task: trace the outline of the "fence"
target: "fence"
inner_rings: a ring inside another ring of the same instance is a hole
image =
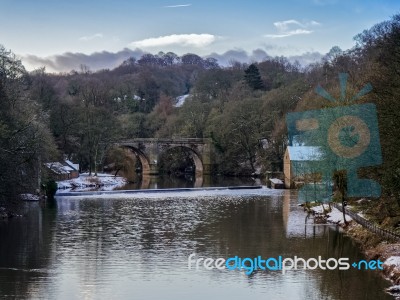
[[[381,227],[377,226],[371,222],[363,218],[357,214],[349,210],[345,210],[345,213],[351,217],[351,218],[364,227],[368,229],[368,230],[385,238],[397,240],[400,240],[400,234],[390,230],[379,228]],[[333,206],[341,211],[342,211],[342,206],[337,204],[338,203],[332,203]]]

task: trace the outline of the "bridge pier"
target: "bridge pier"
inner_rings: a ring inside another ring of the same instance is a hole
[[[143,175],[158,175],[159,173],[158,162],[156,163],[150,164],[149,172],[146,174],[143,173]]]
[[[203,175],[210,175],[212,172],[212,168],[211,164],[204,164],[203,162]]]

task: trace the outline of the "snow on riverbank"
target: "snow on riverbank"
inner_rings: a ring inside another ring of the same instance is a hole
[[[396,285],[394,285],[386,289],[386,291],[397,299],[400,298],[400,284],[399,286],[400,280],[400,256],[391,256],[387,259],[386,259],[383,265],[385,272],[386,276]]]
[[[97,176],[91,176],[90,177],[88,173],[80,174],[80,177],[74,179],[62,181],[57,182],[58,188],[59,190],[68,191],[87,191],[95,189],[101,191],[113,190],[117,188],[122,187],[127,184],[127,180],[122,177],[115,176],[111,174],[98,173]]]
[[[332,208],[332,210],[329,214],[328,212],[329,217],[328,217],[327,221],[331,223],[343,225],[344,223],[343,217],[343,213],[337,209],[336,208]],[[345,218],[347,222],[353,221],[352,220],[352,218],[350,216],[346,215],[345,214]]]
[[[392,256],[388,258],[384,263],[384,265],[388,266],[392,266],[396,267],[400,272],[400,256]]]
[[[343,225],[344,223],[343,217],[343,213],[334,207],[333,206],[331,211],[326,213],[327,217],[327,222],[335,224]],[[314,212],[319,215],[324,214],[324,210],[328,209],[328,205],[320,205],[312,208],[310,209]],[[353,219],[349,216],[347,215],[345,216],[346,220],[347,221],[349,222]]]

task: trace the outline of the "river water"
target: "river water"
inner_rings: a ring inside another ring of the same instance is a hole
[[[41,206],[37,203],[26,203],[25,218],[16,218],[0,223],[0,294],[3,298],[18,299],[203,299],[393,299],[382,291],[388,286],[377,271],[365,270],[289,270],[284,274],[280,271],[255,271],[247,276],[243,270],[188,268],[188,256],[194,252],[197,258],[261,257],[301,257],[306,259],[320,256],[324,259],[346,257],[352,262],[363,258],[358,248],[334,226],[313,226],[309,219],[305,225],[305,214],[297,205],[296,193],[288,191],[259,189],[255,190],[236,190],[152,193],[125,195],[102,195],[91,197],[59,197],[55,203]]]

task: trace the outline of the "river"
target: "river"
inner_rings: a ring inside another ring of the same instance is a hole
[[[230,190],[134,194],[130,195],[101,195],[90,197],[60,197],[52,204],[26,203],[25,217],[0,222],[0,295],[5,298],[16,299],[187,299],[319,299],[394,299],[382,290],[389,285],[376,270],[306,270],[270,271],[256,270],[249,275],[243,270],[214,269],[208,270],[203,266],[188,268],[188,256],[195,252],[195,258],[268,257],[336,258],[348,257],[351,262],[364,259],[358,248],[334,226],[312,226],[311,221],[305,226],[305,214],[297,205],[296,192],[271,190],[265,188],[252,190]]]

